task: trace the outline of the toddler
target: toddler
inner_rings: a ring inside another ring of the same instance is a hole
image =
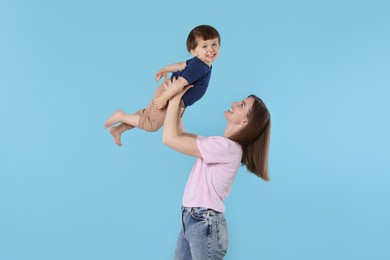
[[[147,107],[138,111],[133,114],[127,114],[121,110],[117,110],[107,120],[104,126],[106,128],[110,128],[110,132],[113,137],[116,144],[122,147],[121,138],[122,133],[135,127],[151,132],[159,131],[164,122],[168,100],[183,89],[186,85],[194,85],[183,96],[181,102],[181,115],[183,114],[186,107],[190,106],[200,99],[205,93],[207,89],[211,75],[212,68],[212,64],[219,55],[219,49],[221,41],[220,36],[217,30],[211,26],[207,25],[200,25],[191,30],[187,38],[187,49],[193,57],[186,61],[173,64],[164,67],[157,72],[155,79],[158,82],[163,76],[165,79],[156,90],[153,98]],[[170,72],[171,74],[170,80],[166,78]],[[117,126],[113,126],[119,123]]]

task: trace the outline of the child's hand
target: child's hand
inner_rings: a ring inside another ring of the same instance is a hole
[[[160,70],[156,73],[155,80],[157,83],[163,76],[166,80],[167,79],[168,73],[166,69],[164,68]]]
[[[167,106],[168,99],[164,97],[166,96],[161,95],[161,96],[154,99],[153,98],[153,102],[154,106],[158,109],[162,109],[165,108],[166,104]]]

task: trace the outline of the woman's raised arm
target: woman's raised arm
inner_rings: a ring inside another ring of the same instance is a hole
[[[185,129],[181,126],[180,111],[179,107],[181,98],[186,91],[189,87],[184,88],[184,89],[169,100],[168,105],[167,111],[164,124],[163,133],[163,144],[164,144],[181,153],[196,157],[201,158],[201,155],[197,145],[196,135],[186,133],[179,130]]]

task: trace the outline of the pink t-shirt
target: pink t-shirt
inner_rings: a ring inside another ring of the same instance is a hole
[[[223,201],[229,193],[236,174],[241,163],[242,153],[242,149],[239,144],[226,138],[221,136],[211,137],[207,137],[197,136],[197,142],[198,148],[201,154],[202,158],[197,158],[195,163],[192,169],[185,189],[183,199],[183,206],[188,207],[203,207],[212,209],[219,212],[224,212],[225,208]]]

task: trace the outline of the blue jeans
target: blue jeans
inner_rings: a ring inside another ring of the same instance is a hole
[[[229,240],[227,225],[226,220],[223,213],[217,212],[213,210],[204,208],[192,208],[182,207],[182,228],[179,235],[176,247],[174,259],[177,260],[205,260],[207,259],[212,260],[223,259],[227,251]]]

